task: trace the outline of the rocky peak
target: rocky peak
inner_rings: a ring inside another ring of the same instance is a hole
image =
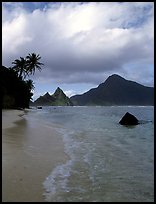
[[[56,97],[60,95],[65,95],[63,91],[58,87],[57,88],[53,95],[54,96]]]
[[[73,105],[71,101],[70,100],[58,86],[57,88],[54,93],[54,94],[51,95],[47,92],[44,96],[39,97],[34,103],[36,105],[43,105],[58,106],[69,106]]]
[[[47,97],[51,96],[50,95],[48,91],[44,96]]]

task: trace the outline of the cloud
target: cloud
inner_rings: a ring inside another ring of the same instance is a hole
[[[72,96],[77,94],[78,93],[73,90],[68,90],[64,92],[66,95],[67,96],[70,98]]]
[[[21,56],[25,56],[29,53],[34,52],[41,55],[41,61],[45,64],[42,72],[36,72],[34,80],[51,80],[55,82],[70,83],[99,83],[102,79],[106,77],[107,73],[124,73],[125,75],[129,73],[137,73],[130,76],[140,81],[140,77],[146,76],[142,81],[147,81],[147,77],[151,78],[151,68],[153,64],[154,31],[154,22],[153,18],[154,14],[154,3],[150,2],[126,2],[122,3],[114,2],[90,2],[84,3],[72,2],[50,3],[43,5],[41,10],[38,6],[33,10],[26,9],[24,2],[14,4],[6,2],[2,6],[3,18],[2,37],[3,65],[10,66],[13,60]],[[131,66],[135,64],[138,66]]]

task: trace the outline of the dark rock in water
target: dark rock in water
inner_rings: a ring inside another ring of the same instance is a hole
[[[119,123],[122,125],[138,125],[139,123],[138,119],[134,116],[128,112],[127,112],[120,121]]]

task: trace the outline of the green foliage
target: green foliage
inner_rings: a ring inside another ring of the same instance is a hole
[[[17,59],[11,63],[15,65],[11,68],[18,74],[19,79],[20,78],[22,77],[24,79],[28,76],[35,73],[36,69],[40,71],[41,71],[41,67],[40,66],[44,64],[38,61],[41,59],[41,58],[39,54],[38,55],[34,53],[30,54],[27,55],[29,56],[24,57],[26,58],[20,57],[20,59]]]
[[[0,70],[1,82],[1,90],[2,108],[27,108],[29,107],[29,103],[33,94],[31,91],[35,88],[34,85],[33,81],[31,79],[25,80],[24,79],[28,76],[35,73],[36,68],[37,69],[41,72],[41,68],[40,66],[44,64],[38,61],[42,58],[34,53],[31,54],[28,54],[25,58],[21,57],[13,62],[11,63],[15,65],[11,68],[7,68],[3,66]]]
[[[16,73],[18,73],[19,78],[23,77],[22,76],[22,74],[24,79],[27,75],[27,69],[26,60],[22,57],[21,56],[19,61],[19,59],[17,59],[13,62],[11,63],[15,65],[12,67]]]
[[[26,63],[28,76],[30,74],[34,74],[35,73],[35,69],[39,69],[37,70],[41,71],[41,67],[40,66],[44,64],[38,61],[42,58],[38,55],[40,54],[37,55],[34,53],[31,54],[28,54],[28,56],[26,56]]]
[[[2,89],[1,94],[2,104],[2,108],[28,108],[29,106],[29,102],[33,94],[31,92],[34,87],[32,80],[29,80],[25,81],[21,79],[13,69],[7,68],[3,66],[2,67],[0,70],[1,82],[1,87]]]
[[[47,92],[44,96],[40,96],[33,104],[34,105],[41,105],[42,107],[42,105],[46,106],[44,105],[53,106],[72,106],[73,104],[70,99],[66,96],[62,90],[58,87],[55,92],[55,93],[51,95],[48,93]]]
[[[10,96],[6,94],[3,96],[2,106],[4,109],[11,108],[13,108],[15,104],[15,100],[14,97]]]

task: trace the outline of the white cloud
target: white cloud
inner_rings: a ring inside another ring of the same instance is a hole
[[[68,90],[63,92],[67,95],[66,96],[70,97],[77,94],[77,92],[73,90]]]
[[[42,73],[36,73],[36,81],[40,76],[47,79],[49,78],[57,82],[73,83],[76,82],[98,83],[106,74],[111,72],[131,73],[132,66],[129,65],[136,63],[135,70],[139,78],[143,76],[151,78],[151,71],[148,76],[148,71],[153,63],[154,31],[154,22],[153,18],[154,14],[154,4],[151,2],[126,2],[122,3],[114,2],[102,2],[78,3],[64,2],[58,4],[50,3],[41,10],[36,8],[32,13],[24,8],[24,3],[15,3],[3,3],[2,47],[3,55],[3,64],[9,67],[14,59],[24,56],[31,52],[40,53],[42,61],[45,65]],[[140,74],[144,71],[147,75]]]

